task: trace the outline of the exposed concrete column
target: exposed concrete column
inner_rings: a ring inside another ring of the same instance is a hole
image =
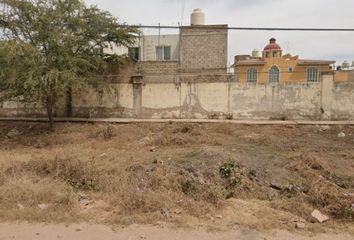
[[[321,93],[321,109],[322,113],[321,118],[323,120],[330,120],[333,114],[332,104],[334,95],[333,93],[334,85],[334,73],[332,72],[324,72],[326,73],[322,73]]]

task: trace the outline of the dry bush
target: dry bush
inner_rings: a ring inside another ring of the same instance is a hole
[[[234,133],[234,126],[236,125],[232,124],[227,124],[223,123],[225,124],[216,124],[211,126],[210,130],[216,133],[222,134],[225,135],[233,135]]]
[[[26,164],[26,169],[40,176],[61,180],[66,182],[75,188],[82,190],[95,190],[99,183],[100,178],[100,174],[97,167],[93,161],[83,161],[74,156],[64,155],[56,155],[51,158],[37,158],[33,159]]]
[[[92,138],[98,138],[106,140],[109,140],[116,136],[115,126],[114,128],[114,126],[110,124],[111,125],[101,125],[96,129],[89,134],[89,137]]]
[[[215,184],[208,185],[199,183],[199,182],[191,180],[187,180],[181,184],[182,192],[186,195],[192,198],[196,201],[204,201],[208,203],[210,203],[216,206],[221,206],[227,195],[226,190],[223,186]]]
[[[72,220],[76,217],[73,209],[75,202],[75,195],[72,188],[61,182],[48,179],[35,180],[23,178],[21,179],[9,181],[0,187],[0,219],[35,221],[61,221]],[[38,206],[40,204],[44,204],[48,205],[48,209],[41,210]]]
[[[299,192],[292,198],[297,199],[301,199],[313,208],[317,208],[322,210],[333,217],[339,219],[350,220],[354,220],[354,212],[351,205],[354,203],[354,196],[345,194],[349,191],[336,183],[339,182],[343,182],[339,177],[333,178],[327,177],[330,175],[330,169],[319,159],[313,156],[301,155],[302,156],[292,159],[294,160],[289,169],[297,172],[303,179],[304,185],[303,192]],[[303,212],[300,214],[304,215],[306,213]],[[295,209],[287,209],[291,211]],[[311,214],[308,211],[306,214]]]
[[[135,189],[130,189],[130,191],[113,199],[111,203],[115,206],[119,206],[119,212],[124,215],[133,214],[144,214],[156,212],[160,212],[162,208],[167,207],[171,201],[167,195],[162,194],[158,192],[148,190],[139,192],[139,190]]]
[[[201,144],[216,145],[221,145],[221,140],[213,136],[209,133],[205,132],[200,125],[196,124],[173,124],[175,125],[166,126],[162,129],[162,133],[154,136],[150,144],[156,146],[171,146],[178,145],[176,146],[193,145]]]
[[[307,194],[308,200],[313,206],[324,209],[325,211],[333,217],[340,219],[344,219],[353,220],[354,218],[354,212],[352,208],[352,204],[354,203],[354,196],[346,195],[345,190],[324,178],[320,176],[317,181],[313,181],[309,182],[309,191]]]

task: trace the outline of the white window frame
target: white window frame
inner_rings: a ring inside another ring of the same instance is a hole
[[[168,61],[172,59],[172,50],[171,46],[159,45],[161,46],[156,46],[156,60],[159,61]],[[169,48],[169,59],[166,55],[166,50],[164,49],[166,49]],[[161,51],[159,54],[159,49],[161,49]],[[160,54],[162,55],[159,55]]]
[[[308,67],[307,70],[307,82],[319,82],[320,80],[320,69],[317,67]]]

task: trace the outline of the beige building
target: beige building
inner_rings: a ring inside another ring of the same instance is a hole
[[[283,54],[282,48],[276,43],[276,39],[272,38],[269,43],[265,47],[261,55],[256,50],[250,55],[241,55],[235,56],[235,63],[233,65],[236,77],[239,82],[262,83],[290,83],[313,82],[318,82],[322,80],[322,74],[329,72],[335,74],[334,81],[339,82],[348,81],[349,72],[341,71],[335,71],[334,68],[335,61],[329,60],[318,60],[300,59],[299,56],[293,56],[290,54]]]

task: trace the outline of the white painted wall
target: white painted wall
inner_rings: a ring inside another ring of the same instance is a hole
[[[140,53],[141,61],[157,61],[156,52],[156,46],[171,46],[171,61],[179,61],[179,34],[170,34],[168,35],[151,35],[143,36],[136,41],[135,47],[140,47]],[[104,52],[112,54],[115,53],[119,55],[128,54],[128,48],[119,46],[112,46],[112,48],[105,49]]]

